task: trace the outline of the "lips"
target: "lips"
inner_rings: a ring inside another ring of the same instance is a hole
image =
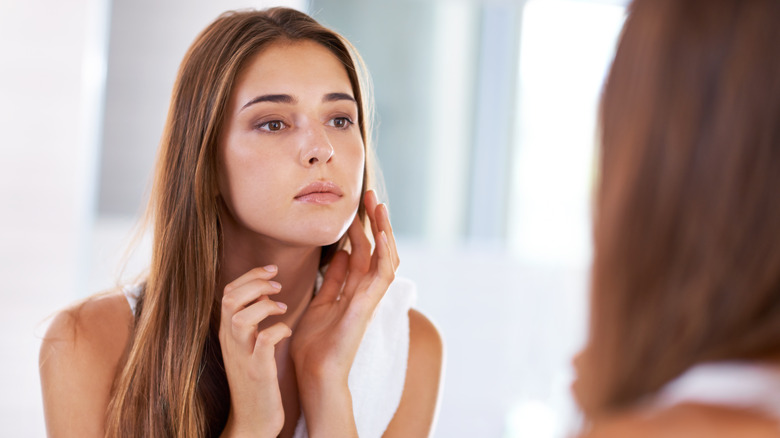
[[[317,181],[307,185],[298,192],[295,196],[295,200],[306,203],[319,204],[329,204],[338,200],[343,196],[342,190],[334,183],[326,181]]]

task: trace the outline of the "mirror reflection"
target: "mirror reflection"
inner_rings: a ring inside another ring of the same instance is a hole
[[[624,17],[625,2],[588,0],[466,1],[363,1],[211,2],[92,0],[60,13],[71,25],[55,39],[74,60],[60,64],[61,81],[53,102],[62,118],[51,125],[66,141],[42,136],[35,141],[55,159],[36,172],[47,187],[57,186],[63,194],[60,209],[28,224],[17,224],[28,238],[8,239],[14,247],[47,254],[47,264],[58,266],[58,280],[36,278],[37,261],[21,266],[44,306],[29,311],[27,319],[38,321],[66,303],[102,290],[144,271],[150,250],[147,236],[129,256],[124,252],[150,192],[152,171],[180,59],[197,34],[223,10],[283,5],[303,11],[351,40],[361,53],[372,76],[376,102],[376,152],[383,174],[382,200],[387,200],[402,262],[398,274],[415,280],[418,290],[417,307],[432,319],[442,334],[446,347],[446,368],[436,436],[560,437],[578,426],[578,414],[568,390],[572,377],[570,359],[584,341],[589,264],[591,260],[590,209],[595,172],[595,116],[599,94]],[[39,399],[31,395],[20,414],[34,430],[43,430]],[[10,130],[11,140],[28,138],[29,129]],[[34,15],[34,9],[14,4],[12,13]],[[31,365],[34,375],[25,371],[27,382],[37,381],[37,365]],[[11,149],[24,163],[30,151]],[[30,167],[18,166],[7,173],[28,171]],[[44,243],[28,237],[47,235]],[[34,39],[26,47],[40,51]],[[67,155],[54,146],[66,144]]]

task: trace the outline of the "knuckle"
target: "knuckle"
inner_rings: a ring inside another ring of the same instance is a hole
[[[272,337],[267,330],[263,330],[258,333],[256,343],[258,346],[265,347],[274,345]]]
[[[237,304],[236,302],[237,298],[233,295],[228,293],[228,294],[223,295],[222,300],[222,307],[225,309],[231,310],[235,309]]]
[[[351,272],[364,275],[368,273],[371,267],[369,260],[368,262],[368,257],[364,257],[360,260],[356,260],[350,267]]]
[[[248,324],[242,313],[235,313],[231,318],[231,323],[234,328],[239,329],[245,328]]]
[[[256,346],[262,348],[272,348],[280,341],[291,334],[291,329],[285,324],[278,324],[258,332],[256,340]]]

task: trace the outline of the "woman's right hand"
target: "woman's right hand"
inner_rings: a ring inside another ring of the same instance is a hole
[[[291,335],[291,329],[281,322],[259,331],[257,325],[270,315],[282,314],[287,310],[285,305],[272,300],[268,297],[279,292],[282,285],[271,280],[277,274],[277,266],[270,265],[263,268],[256,268],[246,273],[226,286],[222,300],[219,338],[230,391],[230,414],[222,436],[243,436],[276,437],[284,425],[284,413],[278,381],[274,352],[276,344]]]

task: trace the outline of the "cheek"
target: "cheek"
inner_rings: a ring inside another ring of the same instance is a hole
[[[348,153],[347,160],[350,174],[354,175],[358,186],[358,191],[362,186],[364,174],[364,170],[366,166],[365,157],[365,149],[362,140],[358,139],[358,141],[351,145]]]
[[[270,201],[269,197],[278,192],[275,185],[281,179],[274,173],[279,171],[278,167],[265,165],[273,161],[264,159],[260,159],[238,155],[234,155],[225,160],[220,168],[220,192],[230,208],[235,214],[246,213],[251,213],[260,206]]]

